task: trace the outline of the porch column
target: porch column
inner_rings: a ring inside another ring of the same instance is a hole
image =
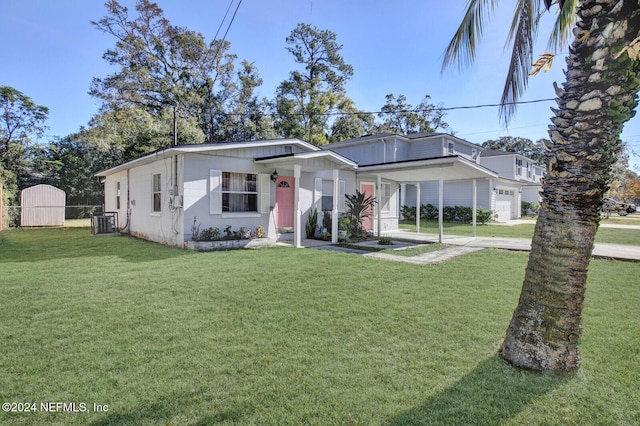
[[[302,214],[300,204],[300,186],[301,166],[298,164],[294,164],[294,207],[295,211],[294,218],[294,248],[301,248],[301,216]]]
[[[472,219],[473,237],[476,238],[477,213],[477,179],[473,179],[472,192]]]
[[[377,175],[377,190],[378,198],[377,202],[374,207],[375,217],[373,218],[377,217],[377,237],[381,237],[381,205],[380,201],[381,189],[381,175]]]
[[[400,185],[400,208],[401,208],[406,205],[406,184],[402,183]]]
[[[335,244],[338,242],[338,215],[339,185],[339,169],[333,169],[333,205],[332,214],[331,237],[331,242]]]
[[[441,244],[443,240],[443,182],[444,182],[442,169],[440,171],[439,186],[438,191],[439,213],[438,211],[439,218],[438,216],[439,226],[439,233],[438,240]]]
[[[420,191],[420,183],[416,183],[416,232],[419,233],[420,231],[420,219],[421,215],[420,210],[420,202],[421,198]]]

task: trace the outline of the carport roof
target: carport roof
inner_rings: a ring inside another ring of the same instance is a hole
[[[489,178],[498,178],[499,174],[466,158],[456,155],[385,163],[358,166],[357,172],[361,173],[368,173],[399,182],[409,183],[433,181],[437,181],[442,177],[444,181]]]

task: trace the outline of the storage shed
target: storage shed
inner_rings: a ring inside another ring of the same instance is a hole
[[[42,184],[27,188],[21,191],[21,226],[28,227],[60,226],[64,225],[65,215],[66,193],[62,190],[49,185]]]

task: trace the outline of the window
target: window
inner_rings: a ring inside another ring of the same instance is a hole
[[[116,209],[119,210],[121,205],[120,202],[121,198],[121,188],[119,180],[117,183],[116,181]]]
[[[322,183],[321,211],[333,211],[333,182],[329,180],[323,180]]]
[[[152,192],[153,200],[153,212],[161,212],[161,205],[162,207],[161,198],[161,174],[153,174],[152,178],[153,182]]]
[[[391,184],[387,183],[382,183],[380,190],[380,200],[381,212],[388,213],[391,211],[390,205],[391,193]]]
[[[478,150],[472,148],[472,159],[476,160],[478,156]]]
[[[450,154],[454,154],[455,152],[455,146],[454,142],[450,141],[448,141],[447,144],[447,152]]]
[[[530,179],[532,178],[532,164],[528,162],[527,163],[526,165],[527,169],[527,178]]]
[[[521,176],[522,174],[522,170],[523,160],[518,158],[517,157],[515,161],[516,163],[516,175]]]
[[[258,199],[257,184],[257,174],[244,173],[222,172],[222,212],[257,212],[257,203]]]

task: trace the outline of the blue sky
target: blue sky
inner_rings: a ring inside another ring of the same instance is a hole
[[[386,94],[405,95],[409,103],[417,105],[427,93],[433,102],[446,108],[498,103],[507,69],[509,53],[503,49],[514,2],[503,1],[489,22],[475,65],[461,70],[454,67],[441,74],[442,53],[461,19],[466,1],[402,0],[391,2],[387,0],[243,0],[227,37],[231,44],[231,53],[255,63],[265,83],[258,89],[260,96],[272,98],[276,87],[297,66],[286,49],[285,39],[297,24],[302,22],[335,32],[344,60],[354,67],[354,78],[347,84],[347,93],[361,110],[378,111],[384,103]],[[104,77],[113,71],[102,58],[104,51],[115,44],[115,40],[94,28],[89,22],[98,20],[107,13],[102,0],[0,0],[0,50],[4,59],[0,69],[0,84],[14,87],[50,109],[47,134],[42,141],[54,136],[65,136],[85,126],[101,104],[87,94],[92,77]],[[448,111],[446,120],[459,137],[478,144],[505,135],[526,137],[535,140],[546,137],[553,101],[520,106],[508,129],[501,127],[495,107]],[[156,0],[170,22],[202,33],[209,42],[213,38],[231,0]],[[552,81],[563,82],[564,58],[558,57],[551,71],[531,78],[522,101],[553,98]],[[622,136],[632,150],[640,153],[640,118],[636,117],[627,124]],[[555,15],[544,17],[536,54],[545,52],[547,34]],[[632,167],[640,172],[640,156],[631,154]],[[133,11],[134,0],[120,0]]]

